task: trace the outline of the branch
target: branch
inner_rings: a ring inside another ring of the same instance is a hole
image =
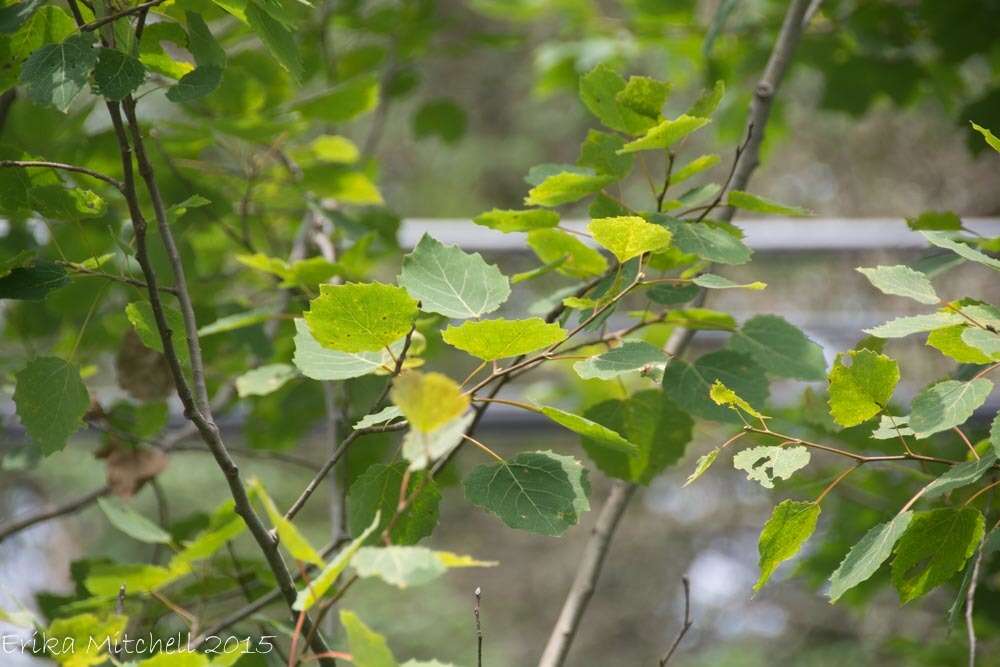
[[[83,25],[79,26],[79,31],[84,32],[93,31],[120,18],[135,14],[145,14],[150,9],[165,2],[167,0],[150,0],[150,1],[119,11]]]
[[[575,578],[558,619],[539,662],[539,667],[556,667],[563,664],[578,627],[584,611],[594,591],[611,540],[627,505],[636,488],[634,484],[615,482],[595,525],[580,562]]]
[[[683,639],[692,626],[693,622],[690,616],[690,584],[687,577],[683,577],[682,580],[684,596],[684,618],[682,627],[672,645],[659,661],[659,667],[664,667],[670,660]]]
[[[0,529],[0,544],[8,538],[26,529],[43,522],[80,511],[88,507],[102,497],[110,493],[110,485],[105,485],[83,495],[47,509],[11,522]]]
[[[63,163],[46,161],[4,160],[0,160],[0,168],[48,168],[75,173],[83,174],[102,181],[111,185],[124,194],[124,185],[115,179],[99,172],[83,167],[75,165]]]
[[[985,541],[979,545],[972,570],[968,589],[966,593],[965,622],[968,641],[968,648],[969,658],[968,663],[970,667],[975,667],[976,661],[976,637],[974,625],[974,601],[984,553]]]

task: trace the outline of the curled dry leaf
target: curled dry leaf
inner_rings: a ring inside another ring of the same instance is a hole
[[[116,372],[119,386],[136,399],[142,401],[151,401],[165,399],[174,388],[167,360],[163,354],[144,345],[134,330],[129,329],[124,336],[116,358]]]
[[[124,498],[132,497],[145,483],[165,470],[169,462],[169,457],[162,450],[151,447],[133,447],[112,436],[106,445],[96,452],[95,457],[105,459],[106,469],[106,480],[112,494]]]

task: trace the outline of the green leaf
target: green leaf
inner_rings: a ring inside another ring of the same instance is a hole
[[[225,51],[213,36],[208,26],[200,14],[190,11],[184,11],[187,24],[188,42],[188,48],[199,67],[206,66],[215,66],[221,69],[225,66],[227,58]]]
[[[171,559],[171,570],[186,564],[210,558],[229,542],[239,536],[246,528],[245,522],[235,511],[235,502],[231,500],[225,502],[212,513],[207,527],[201,531],[179,552]]]
[[[615,180],[613,176],[603,175],[583,174],[571,172],[562,172],[550,176],[530,190],[524,201],[525,205],[536,206],[553,207],[574,202],[600,191],[604,187]]]
[[[464,485],[466,498],[473,504],[494,514],[509,527],[557,537],[577,523],[581,514],[590,509],[588,499],[590,488],[586,469],[573,458],[548,452],[524,452],[507,461],[477,467],[465,478]]]
[[[222,83],[223,71],[221,67],[213,65],[207,65],[198,67],[181,77],[176,85],[169,88],[166,93],[167,99],[175,103],[187,102],[201,98],[213,92]]]
[[[579,166],[592,168],[599,174],[606,174],[619,179],[624,178],[632,168],[633,160],[632,155],[620,155],[616,152],[623,147],[624,142],[619,136],[594,130],[589,130],[586,138],[580,149],[580,155],[577,162]]]
[[[803,208],[784,205],[769,199],[738,190],[731,190],[727,196],[727,205],[733,207],[753,212],[798,217],[811,216],[812,212]]]
[[[387,371],[395,367],[393,362],[387,351],[349,353],[325,348],[317,342],[303,319],[295,318],[296,333],[294,338],[295,350],[292,363],[307,377],[322,381],[340,380],[363,376],[381,370]],[[399,354],[402,348],[401,341],[390,347],[394,354]]]
[[[732,226],[706,221],[698,223],[686,222],[665,216],[655,215],[653,220],[669,229],[673,236],[673,245],[683,252],[695,255],[710,262],[731,265],[745,264],[751,258],[752,250],[743,243],[738,235],[734,235]]]
[[[871,437],[875,439],[896,439],[900,436],[910,436],[914,435],[913,430],[908,426],[909,420],[909,416],[898,416],[882,415],[879,426],[872,432]]]
[[[835,422],[841,426],[849,427],[858,425],[880,413],[888,403],[900,378],[899,368],[896,361],[887,356],[864,349],[850,351],[843,355],[839,355],[830,371],[829,380],[829,399],[830,413]],[[843,362],[850,359],[849,367]]]
[[[961,463],[953,466],[947,470],[927,486],[923,494],[924,499],[932,499],[941,496],[953,490],[967,486],[976,482],[996,464],[997,458],[996,453],[990,452],[983,455],[980,459]]]
[[[589,420],[623,435],[636,449],[631,455],[607,446],[603,441],[582,437],[582,444],[588,455],[606,475],[646,486],[663,470],[677,462],[683,455],[692,433],[693,421],[659,390],[648,390],[635,393],[626,400],[607,400],[588,408],[584,415]]]
[[[380,513],[376,513],[372,523],[351,542],[340,550],[315,578],[304,588],[300,590],[292,607],[294,611],[304,611],[310,608],[326,594],[349,564],[352,558],[378,526],[380,521]]]
[[[249,2],[246,6],[246,18],[250,26],[272,54],[280,65],[290,73],[296,80],[301,80],[304,72],[301,58],[296,43],[296,38],[288,28],[270,15],[253,2]]]
[[[943,212],[927,211],[914,218],[907,218],[907,223],[910,229],[917,231],[925,230],[946,231],[959,231],[962,227],[962,223],[960,217],[954,213],[950,212]]]
[[[831,603],[836,602],[844,593],[870,578],[890,556],[893,548],[909,525],[913,516],[913,511],[905,511],[894,516],[890,521],[873,526],[849,551],[831,577],[828,595]]]
[[[588,379],[612,379],[622,374],[640,371],[644,373],[651,369],[662,369],[670,359],[662,350],[643,341],[627,340],[619,347],[574,364],[574,369],[581,378]]]
[[[644,76],[631,76],[623,89],[616,93],[615,101],[622,106],[640,115],[654,120],[658,119],[671,88],[669,84]]]
[[[678,284],[656,284],[647,290],[646,294],[651,301],[663,305],[679,305],[690,301],[696,297],[700,292],[700,288],[692,283]]]
[[[962,508],[944,508],[915,513],[912,520],[896,546],[892,569],[892,582],[899,592],[900,600],[904,604],[920,597],[935,587],[948,581],[962,567],[978,546],[984,535],[984,517],[977,509],[970,507]]]
[[[98,498],[98,504],[110,523],[116,528],[127,535],[139,541],[147,543],[170,543],[172,538],[169,533],[127,505],[117,497],[110,496]]]
[[[378,577],[387,583],[403,589],[427,583],[442,575],[451,567],[494,567],[496,562],[480,561],[467,556],[458,556],[449,552],[440,552],[422,547],[393,545],[384,547],[362,547],[350,562],[360,577]]]
[[[12,299],[38,301],[45,299],[49,292],[64,286],[70,282],[66,270],[60,265],[52,262],[31,260],[29,264],[25,266],[14,267],[0,279],[0,299]]]
[[[710,289],[745,289],[757,291],[765,289],[767,287],[766,283],[759,281],[741,284],[724,277],[715,274],[707,273],[702,273],[691,280],[693,284]]]
[[[128,564],[98,562],[90,565],[84,580],[84,586],[92,595],[112,597],[118,594],[121,586],[124,585],[128,594],[133,595],[159,590],[184,577],[190,572],[190,564],[181,562],[173,563],[168,567],[136,563]]]
[[[0,8],[0,34],[7,34],[14,33],[27,21],[28,21],[44,2],[44,0],[26,0],[21,2],[11,2],[6,4]]]
[[[780,564],[796,555],[814,532],[821,510],[817,503],[784,500],[775,507],[771,516],[763,528],[758,543],[760,575],[753,588],[755,592],[762,588]]]
[[[794,472],[808,465],[811,457],[808,448],[800,446],[759,446],[742,450],[733,457],[734,469],[746,471],[748,480],[756,481],[766,488],[774,488],[774,479],[789,479]]]
[[[964,332],[970,329],[963,324],[940,328],[933,331],[927,337],[926,344],[938,350],[943,354],[961,363],[986,364],[992,362],[992,357],[985,354],[979,349],[966,343],[964,339]],[[990,335],[990,332],[984,331],[982,332]],[[983,330],[974,329],[978,332]]]
[[[946,232],[932,231],[921,231],[922,235],[933,245],[939,247],[949,250],[968,260],[975,262],[996,270],[1000,271],[1000,260],[989,256],[979,251],[964,243],[959,242],[951,238],[951,235]]]
[[[673,120],[665,120],[650,129],[641,137],[624,145],[617,153],[624,154],[650,150],[664,150],[670,147],[678,141],[709,123],[710,119],[693,117],[683,114]]]
[[[917,438],[925,438],[935,433],[953,428],[962,424],[984,403],[993,389],[993,383],[985,378],[979,378],[966,382],[948,380],[939,382],[924,389],[913,399],[909,424],[914,431]]]
[[[425,373],[411,370],[402,373],[393,380],[390,397],[408,420],[412,427],[425,432],[433,431],[463,414],[469,406],[469,397],[463,393],[457,383],[447,376],[437,372]]]
[[[974,130],[980,133],[984,138],[987,144],[995,150],[1000,152],[1000,138],[996,137],[990,130],[971,121],[970,122]]]
[[[670,183],[671,186],[676,185],[703,171],[713,168],[721,162],[721,158],[717,155],[713,154],[702,155],[686,164],[682,167],[676,170],[671,174]]]
[[[562,274],[579,278],[584,278],[601,275],[607,271],[608,265],[602,254],[565,231],[554,229],[536,229],[528,233],[528,244],[542,262],[547,263],[563,260],[556,270]]]
[[[432,431],[422,431],[418,429],[412,428],[404,435],[402,446],[402,456],[409,461],[411,470],[422,470],[426,468],[433,462],[446,456],[462,442],[464,434],[468,431],[475,417],[475,412],[471,412],[451,420]]]
[[[73,616],[54,619],[44,633],[44,644],[50,648],[55,647],[52,657],[59,663],[71,667],[83,667],[106,664],[108,659],[107,651],[118,643],[126,631],[128,619],[125,615],[111,614],[99,616],[91,613],[84,613]]]
[[[1000,359],[1000,336],[996,333],[975,327],[965,327],[961,333],[961,340],[967,345],[974,348],[979,351],[986,357],[992,360]]]
[[[310,144],[311,151],[320,161],[342,164],[350,164],[358,161],[360,157],[360,151],[352,141],[343,136],[326,134],[315,138]]]
[[[664,318],[664,323],[675,325],[694,330],[708,330],[733,331],[737,328],[736,321],[730,314],[703,308],[688,308],[669,311]]]
[[[405,256],[398,282],[411,296],[420,301],[421,311],[440,314],[453,319],[477,318],[494,311],[504,303],[510,294],[509,281],[495,265],[488,264],[479,253],[467,254],[455,245],[444,245],[425,233],[414,250]]]
[[[381,350],[408,333],[417,315],[417,302],[401,287],[379,283],[352,283],[343,285],[320,285],[320,296],[310,301],[310,309],[304,313],[304,318],[313,336],[322,346],[344,352],[364,352]]]
[[[821,347],[806,336],[802,331],[779,316],[771,315],[760,315],[752,318],[733,334],[728,346],[735,351],[745,353],[772,375],[810,381],[824,379],[826,375],[826,364]]]
[[[881,338],[900,338],[916,333],[931,331],[945,327],[965,323],[964,319],[959,313],[945,311],[935,313],[897,318],[876,327],[863,330],[867,334]]]
[[[717,379],[710,389],[709,396],[717,405],[730,407],[735,410],[741,411],[752,417],[759,419],[769,419],[769,417],[763,414],[754,408],[734,391]]]
[[[164,353],[163,343],[158,330],[150,302],[134,302],[127,305],[125,309],[126,316],[144,345],[151,349]],[[181,364],[187,367],[191,366],[183,318],[180,312],[167,306],[162,306],[163,312],[166,322],[172,333],[173,347]]]
[[[67,439],[77,431],[83,418],[90,406],[90,397],[76,366],[56,357],[37,357],[15,376],[16,383],[13,397],[17,414],[32,440],[39,446],[43,455],[49,455],[64,448]]]
[[[264,396],[278,390],[288,382],[298,376],[298,371],[291,365],[279,363],[262,366],[247,372],[236,378],[235,383],[238,395],[241,399],[250,396]]]
[[[263,507],[282,545],[294,559],[320,566],[325,565],[322,557],[295,525],[279,510],[259,480],[255,478],[248,481],[247,487],[251,497],[256,499]]]
[[[588,225],[588,230],[599,244],[608,249],[622,263],[646,253],[664,249],[670,244],[671,233],[664,227],[647,222],[642,218],[637,216],[623,216],[593,220]]]
[[[98,53],[91,45],[91,35],[79,34],[68,38],[60,44],[47,44],[31,54],[22,66],[20,81],[26,88],[28,97],[37,104],[54,106],[65,114],[75,98],[83,88],[98,59]]]
[[[348,645],[352,656],[351,662],[358,667],[397,667],[398,663],[388,646],[383,636],[375,632],[365,625],[353,611],[341,610],[340,615],[340,621],[346,632]]]
[[[663,380],[664,391],[677,405],[694,416],[712,420],[733,423],[742,423],[733,411],[712,401],[709,394],[712,385],[718,379],[757,409],[762,409],[768,395],[768,383],[764,370],[749,357],[729,350],[721,350],[701,356],[692,364],[675,358],[667,365]]]
[[[718,447],[699,457],[694,470],[688,477],[683,486],[685,487],[700,478],[713,464],[721,452],[721,448]]]
[[[618,101],[618,95],[626,89],[627,83],[615,70],[606,65],[601,65],[579,78],[580,98],[586,107],[608,128],[632,135],[640,134],[656,123],[655,119],[637,112],[628,106]]]
[[[352,534],[360,534],[378,514],[380,520],[369,542],[375,542],[380,534],[388,527],[399,506],[400,492],[407,464],[401,461],[390,465],[378,463],[370,465],[351,485],[348,494],[348,525]],[[441,495],[437,485],[427,473],[418,472],[411,475],[409,487],[411,496],[407,507],[396,519],[390,533],[391,543],[398,545],[414,544],[432,533],[438,521],[438,511]]]
[[[330,123],[344,123],[374,110],[379,104],[379,81],[374,75],[363,75],[348,80],[323,93],[306,99],[296,104],[295,108],[307,118]]]
[[[552,346],[566,338],[566,332],[558,324],[546,322],[539,317],[519,320],[497,319],[465,322],[458,327],[450,326],[442,332],[442,338],[445,342],[486,362],[516,356]]]
[[[724,96],[725,92],[725,84],[723,80],[717,80],[712,89],[706,89],[699,97],[688,111],[687,114],[695,117],[709,117],[714,113]]]
[[[94,80],[93,87],[94,93],[101,96],[114,101],[121,100],[136,90],[145,81],[145,69],[139,61],[131,56],[114,49],[106,48],[101,48],[93,74]]]
[[[530,231],[536,229],[549,228],[557,226],[560,219],[558,214],[554,211],[545,209],[507,210],[494,209],[476,216],[472,221],[476,224],[491,228],[505,233]]]
[[[356,422],[353,426],[353,430],[360,430],[387,423],[395,419],[402,417],[402,412],[398,406],[390,405],[375,413],[367,415]]]
[[[550,406],[542,406],[540,410],[545,416],[562,426],[592,441],[625,454],[638,454],[638,447],[617,432],[585,417],[578,415]]]
[[[857,268],[856,270],[867,278],[872,285],[884,293],[893,295],[904,296],[925,304],[938,304],[940,300],[931,283],[923,273],[914,270],[904,265],[888,266],[879,265],[875,268]]]
[[[0,89],[15,85],[20,75],[21,63],[35,51],[47,44],[59,43],[76,32],[76,25],[71,17],[60,7],[49,5],[39,8],[7,41],[9,51],[7,69],[0,73]],[[27,7],[36,3],[26,2],[12,5],[4,9],[13,9],[19,7]],[[5,40],[0,37],[0,45]]]
[[[443,98],[429,101],[420,106],[413,117],[413,132],[415,137],[419,139],[435,136],[448,144],[453,144],[459,141],[465,133],[467,124],[466,114],[463,109],[451,100]]]

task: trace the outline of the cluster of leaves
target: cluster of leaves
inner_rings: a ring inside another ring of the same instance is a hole
[[[863,465],[905,461],[939,469],[890,519],[871,527],[847,553],[829,579],[828,597],[833,602],[874,575],[891,558],[891,580],[905,604],[952,580],[963,568],[966,573],[951,613],[952,617],[963,607],[972,576],[971,557],[978,552],[981,558],[995,552],[996,524],[986,531],[990,492],[996,487],[997,459],[1000,454],[1000,415],[993,415],[988,434],[979,442],[970,441],[965,432],[996,387],[987,376],[1000,366],[1000,308],[972,297],[945,302],[936,291],[931,279],[966,261],[999,272],[1000,262],[989,253],[997,250],[997,240],[966,235],[958,215],[928,212],[907,222],[939,252],[912,264],[857,269],[881,293],[907,298],[937,309],[932,312],[898,318],[864,331],[867,335],[855,348],[838,355],[828,373],[828,430],[865,429],[859,443],[898,445],[899,453],[882,455],[839,449],[780,432],[769,425],[769,419],[736,391],[719,382],[711,390],[710,397],[743,420],[743,429],[719,448],[702,457],[688,483],[698,479],[728,446],[746,436],[778,443],[744,449],[734,456],[734,466],[769,489],[776,478],[787,479],[810,463],[812,449],[843,457],[850,463],[813,501],[784,500],[776,506],[759,539],[760,577],[754,589],[759,589],[782,562],[795,556],[816,530],[824,497],[848,476]],[[917,334],[927,334],[927,344],[960,365],[951,377],[931,382],[912,399],[909,414],[897,414],[891,400],[901,377],[899,363],[884,352],[888,342]],[[932,435],[950,433],[966,450],[960,460],[934,456]],[[1000,144],[988,129],[972,124],[989,146],[1000,151]],[[910,509],[927,500],[937,505],[925,510]]]

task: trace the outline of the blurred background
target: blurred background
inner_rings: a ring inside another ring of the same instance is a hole
[[[1000,236],[1000,160],[973,140],[968,120],[1000,130],[1000,0],[826,0],[818,3],[768,128],[763,161],[750,186],[755,193],[815,210],[816,220],[737,219],[756,252],[752,262],[726,275],[768,282],[764,293],[713,293],[708,306],[746,319],[758,313],[779,313],[824,346],[829,359],[858,341],[861,329],[919,309],[916,304],[877,293],[853,267],[918,262],[928,254],[904,220],[928,210],[954,211],[981,234]],[[523,178],[532,164],[575,161],[586,130],[597,125],[575,95],[578,75],[603,62],[672,82],[667,115],[683,112],[703,88],[721,78],[728,91],[717,123],[686,146],[690,155],[720,151],[724,173],[743,130],[749,98],[787,4],[777,0],[472,0],[417,3],[434,33],[419,44],[419,69],[394,68],[391,41],[375,39],[332,11],[338,71],[380,66],[390,81],[420,80],[416,89],[345,132],[363,144],[377,137],[378,181],[388,205],[404,220],[399,232],[404,246],[427,228],[444,240],[470,227],[451,224],[492,208],[518,208],[527,189]],[[693,486],[680,488],[697,458],[732,434],[726,426],[700,423],[683,460],[641,492],[625,516],[568,662],[573,665],[652,665],[679,631],[683,613],[682,576],[690,577],[693,625],[672,665],[953,665],[965,660],[964,633],[944,620],[954,593],[948,586],[903,609],[881,574],[832,607],[823,595],[823,583],[852,543],[885,511],[904,502],[919,470],[893,469],[853,478],[825,503],[819,529],[825,545],[785,565],[760,595],[750,596],[757,570],[756,537],[777,498],[721,464]],[[396,654],[470,664],[475,650],[471,591],[480,586],[487,666],[533,665],[551,629],[609,483],[593,469],[592,511],[561,539],[516,532],[466,504],[455,480],[480,461],[474,452],[463,452],[447,475],[440,525],[428,545],[500,560],[494,569],[458,572],[424,587],[402,592],[365,580],[352,589],[352,608],[389,639]],[[225,425],[248,473],[261,477],[281,506],[293,500],[328,448],[310,404],[293,386],[230,416]],[[0,595],[25,601],[41,590],[58,596],[74,589],[70,563],[85,553],[125,561],[149,557],[148,549],[112,531],[93,506],[78,515],[32,528],[0,544]],[[0,521],[85,492],[103,477],[103,464],[73,454],[100,444],[95,433],[24,473],[15,454],[25,438],[5,403],[0,486]],[[161,479],[173,519],[210,510],[226,498],[217,473],[204,452],[176,452]],[[535,448],[583,456],[577,439],[515,413],[496,409],[485,423],[481,438],[501,454]],[[864,429],[836,433],[821,417],[824,387],[785,382],[772,387],[772,401],[783,416],[810,422],[821,437],[860,442]],[[927,382],[953,371],[954,363],[913,337],[889,345],[905,377],[896,400],[906,401]],[[974,294],[987,301],[1000,302],[1000,285],[987,271],[961,266],[935,279],[942,298]],[[480,250],[508,274],[535,266],[530,256],[474,227],[463,247]],[[590,404],[606,396],[558,367],[511,392],[557,400],[576,382]],[[1000,664],[987,647],[1000,619],[1000,582],[986,577],[977,609],[987,627],[981,665]],[[778,488],[790,498],[817,492],[837,471],[820,458],[810,473]],[[563,285],[542,279],[517,290],[503,312],[522,313]],[[330,523],[328,508],[317,502],[302,514],[305,531],[322,544]],[[342,484],[350,484],[351,471],[393,447],[387,436],[351,454]],[[469,360],[438,356],[432,366],[461,375]],[[159,508],[148,488],[137,500],[149,517]],[[722,342],[706,334],[691,355],[710,350]],[[960,452],[960,445],[943,438],[939,450]],[[347,1],[345,16],[366,3]],[[276,448],[287,457],[259,457]],[[637,181],[632,197],[648,196]],[[4,655],[0,664],[22,664]]]

